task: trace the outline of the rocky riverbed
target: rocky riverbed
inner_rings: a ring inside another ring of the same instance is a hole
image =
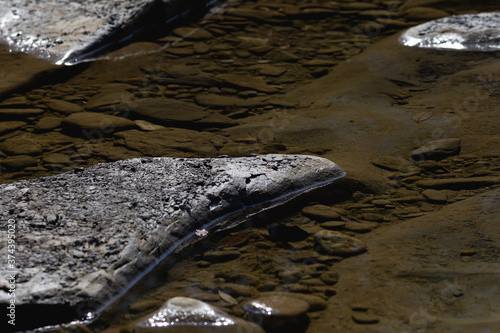
[[[362,2],[356,1],[261,1],[229,2],[227,8],[157,39],[131,44],[95,62],[63,70],[31,58],[1,51],[0,57],[14,69],[0,80],[4,100],[0,104],[0,179],[3,184],[123,159],[148,156],[192,157],[241,156],[270,153],[318,155],[338,163],[348,175],[307,202],[301,202],[276,215],[261,218],[251,229],[234,231],[151,278],[156,288],[140,292],[102,316],[90,329],[132,329],[173,296],[187,296],[218,307],[234,318],[256,319],[268,332],[291,323],[300,331],[315,332],[416,332],[495,331],[499,326],[497,297],[499,213],[497,206],[500,165],[498,109],[500,85],[498,52],[457,52],[403,47],[398,40],[400,32],[411,26],[450,15],[500,10],[496,2],[398,0]],[[270,320],[254,314],[253,301],[294,313],[293,318]],[[175,304],[195,304],[180,300]]]

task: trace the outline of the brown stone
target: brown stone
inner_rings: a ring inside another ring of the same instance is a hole
[[[42,153],[42,146],[34,140],[27,138],[14,137],[6,140],[1,144],[0,143],[0,148],[5,154],[10,155],[38,155]]]
[[[92,112],[81,112],[79,113],[75,113],[64,118],[62,122],[62,126],[73,131],[81,131],[81,133],[73,133],[79,136],[87,134],[92,135],[92,138],[101,137],[113,132],[136,127],[135,126],[134,122],[128,119],[120,117],[104,114]]]

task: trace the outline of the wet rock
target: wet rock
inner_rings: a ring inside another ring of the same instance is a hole
[[[85,109],[91,111],[100,111],[113,109],[117,107],[118,105],[125,104],[133,100],[133,95],[127,91],[123,90],[105,90],[93,96],[89,99],[85,105]]]
[[[438,179],[434,179],[417,181],[415,184],[420,187],[434,189],[443,189],[458,190],[475,189],[488,186],[494,185],[500,183],[500,177],[472,177],[470,178],[460,178]]]
[[[433,20],[445,17],[450,15],[448,12],[441,10],[428,7],[413,7],[405,10],[403,14],[406,20],[413,21],[426,21]]]
[[[337,283],[339,278],[339,277],[338,273],[327,272],[320,275],[319,279],[328,285],[333,285]]]
[[[296,226],[291,226],[293,227],[287,226],[279,225],[268,228],[269,235],[271,240],[275,242],[292,242],[301,241],[307,238],[310,235],[306,231]]]
[[[359,324],[376,324],[380,321],[379,320],[378,316],[372,314],[361,312],[356,312],[352,314],[352,317],[353,321]]]
[[[460,145],[460,139],[456,138],[450,138],[448,139],[443,139],[431,141],[425,144],[419,148],[411,152],[411,158],[418,161],[425,160],[440,160],[449,156],[455,155],[459,153],[461,148]]]
[[[297,62],[302,59],[291,52],[283,50],[274,50],[266,54],[265,58],[270,59],[276,61],[293,62]]]
[[[211,252],[206,252],[203,256],[204,259],[213,263],[218,263],[225,262],[236,259],[240,256],[240,252],[238,251],[209,251]]]
[[[57,117],[43,117],[35,124],[34,129],[34,130],[38,132],[47,131],[54,129],[61,126],[62,120],[61,118]]]
[[[31,156],[27,155],[18,155],[14,156],[10,156],[0,161],[0,164],[4,167],[10,170],[21,170],[27,168],[25,167],[35,166],[39,163],[38,162],[37,160]]]
[[[35,116],[43,113],[44,111],[41,109],[36,108],[22,109],[8,109],[10,108],[4,109],[0,108],[0,119],[13,118],[23,118],[31,116]]]
[[[190,56],[194,54],[194,49],[190,48],[172,47],[170,47],[165,49],[165,52],[173,55],[180,56]]]
[[[360,233],[365,233],[370,231],[377,227],[378,225],[377,223],[363,222],[349,222],[345,224],[344,229],[346,230],[355,232]]]
[[[199,120],[207,116],[207,112],[202,108],[194,104],[167,98],[144,98],[126,104],[122,107],[129,111],[134,115],[162,124],[167,125],[184,124]]]
[[[134,121],[124,118],[105,114],[90,112],[81,112],[79,113],[75,113],[68,116],[62,120],[62,126],[72,133],[73,135],[80,136],[88,136],[89,138],[99,138],[108,135],[113,132],[133,128],[135,127]]]
[[[226,293],[232,296],[237,297],[250,297],[258,293],[256,288],[253,287],[240,284],[232,283],[225,283],[221,286],[221,290]]]
[[[294,326],[306,320],[306,315],[309,308],[309,303],[294,297],[289,297],[284,293],[280,295],[266,296],[259,297],[244,304],[243,308],[249,315],[249,319],[255,322],[262,323],[262,326],[268,329],[274,329]]]
[[[422,192],[422,194],[429,202],[434,203],[442,204],[447,202],[447,199],[448,191],[444,190],[438,191],[440,190],[427,189]]]
[[[53,164],[69,164],[72,162],[67,154],[59,153],[51,153],[53,154],[48,154],[43,157],[43,161],[44,163]]]
[[[136,323],[120,330],[126,332],[146,333],[147,332],[175,332],[180,333],[184,332],[231,333],[245,332],[254,333],[264,333],[264,331],[257,325],[229,315],[223,311],[206,303],[192,298],[184,297],[175,297],[170,299],[157,311],[153,314],[141,319]]]
[[[245,213],[258,212],[266,203],[278,204],[277,198],[287,193],[297,195],[298,191],[329,182],[343,175],[343,171],[330,161],[315,157],[303,157],[295,155],[266,155],[261,157],[200,159],[144,158],[100,164],[94,167],[32,180],[0,185],[0,218],[5,219],[14,218],[25,232],[16,237],[16,245],[29,248],[38,243],[36,252],[21,252],[15,257],[22,274],[30,277],[17,282],[16,304],[66,304],[69,299],[73,306],[89,301],[97,307],[118,293],[164,253],[172,249],[183,238],[195,233],[196,228],[210,230],[209,222],[225,223],[217,218],[246,209]],[[58,222],[48,228],[46,216],[59,216]],[[0,303],[8,298],[8,293],[0,289]],[[77,281],[60,287],[59,281]],[[38,241],[50,236],[51,242]],[[34,289],[40,298],[32,298]],[[0,231],[0,237],[6,236],[6,231]]]
[[[384,220],[384,216],[382,214],[374,213],[364,213],[361,215],[362,219],[369,221],[382,221]]]
[[[74,103],[69,102],[61,100],[51,99],[49,100],[45,100],[44,103],[47,107],[54,111],[66,114],[79,112],[83,111],[83,107]]]
[[[173,30],[174,34],[175,34],[187,40],[204,40],[212,38],[213,36],[210,32],[204,29],[200,28],[182,27],[180,27]]]
[[[341,217],[340,216],[340,215],[336,209],[332,207],[324,205],[318,204],[319,205],[308,206],[303,208],[302,211],[303,214],[314,219],[322,221],[335,220]]]
[[[264,292],[259,295],[259,297],[270,297],[268,296],[277,297],[281,297],[283,296],[292,298],[296,298],[304,301],[309,304],[309,311],[319,311],[324,309],[327,307],[327,303],[325,299],[321,297],[313,295],[293,292]]]
[[[258,97],[245,99],[234,97],[217,95],[213,94],[199,94],[201,95],[196,95],[194,99],[196,103],[202,106],[225,107],[256,107],[268,105],[268,102],[265,101],[265,99]]]
[[[42,153],[42,146],[34,140],[27,138],[23,138],[15,137],[6,140],[0,144],[0,150],[8,155],[38,155]]]
[[[29,108],[31,105],[30,101],[24,96],[18,96],[14,97],[11,97],[6,99],[1,102],[0,103],[0,108]]]
[[[215,144],[219,142],[225,142],[228,140],[213,133],[203,132],[199,132],[192,130],[176,128],[166,128],[148,132],[144,132],[136,130],[130,130],[117,133],[114,135],[118,140],[118,144],[122,145],[132,150],[138,151],[147,156],[155,156],[200,157],[214,157],[218,155]]]
[[[268,86],[266,82],[262,79],[256,77],[240,75],[230,74],[220,74],[215,77],[220,80],[225,84],[238,88],[254,90],[267,93],[273,93],[277,91],[277,89],[273,87]]]
[[[286,69],[281,67],[277,67],[269,65],[261,65],[257,67],[258,69],[259,74],[267,76],[277,77],[282,75],[282,74],[286,72]]]
[[[353,255],[358,254],[365,251],[366,249],[365,245],[361,241],[357,239],[343,234],[339,232],[328,230],[324,230],[317,232],[314,236],[317,242],[321,247],[322,249],[330,254],[337,255]]]
[[[153,131],[166,128],[164,126],[153,124],[144,120],[134,120],[135,125],[141,129],[141,130],[148,131]]]
[[[208,44],[201,42],[193,44],[193,48],[194,52],[200,54],[205,54],[209,52],[210,51],[210,47]]]
[[[409,172],[414,171],[419,169],[415,166],[408,160],[400,157],[394,156],[381,156],[379,157],[373,158],[371,162],[376,166],[387,170],[394,171]]]
[[[13,131],[27,125],[27,123],[26,122],[18,121],[1,121],[0,124],[0,134],[1,134]]]
[[[268,11],[251,9],[243,8],[234,8],[226,10],[226,14],[233,16],[237,16],[255,20],[258,21],[271,21],[275,19],[282,19],[286,17],[282,14],[275,11]]]
[[[330,221],[322,223],[321,222],[321,227],[331,230],[340,230],[344,229],[346,222],[340,221]]]

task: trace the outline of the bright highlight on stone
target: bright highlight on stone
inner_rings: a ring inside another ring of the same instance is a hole
[[[491,13],[486,13],[462,15],[457,15],[439,19],[422,24],[409,29],[399,38],[400,42],[406,46],[413,46],[425,48],[445,49],[475,51],[496,51],[500,50],[500,12],[493,12]]]

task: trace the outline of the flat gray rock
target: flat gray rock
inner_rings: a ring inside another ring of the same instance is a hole
[[[35,1],[21,0],[8,0],[2,2],[0,9],[0,40],[16,51],[36,54],[58,64],[73,64],[95,55],[110,44],[120,42],[155,25],[162,25],[182,17],[187,13],[196,10],[203,10],[212,1],[206,0],[140,0],[134,1],[112,0],[104,1],[58,0]]]
[[[7,286],[8,271],[16,271],[16,305],[65,305],[76,308],[85,303],[93,311],[110,301],[182,243],[210,233],[216,228],[225,225],[233,214],[252,214],[290,199],[301,193],[329,183],[343,176],[344,172],[335,163],[319,157],[292,155],[265,155],[256,157],[199,159],[165,158],[140,158],[102,164],[53,176],[0,185],[0,219],[5,223],[15,224],[15,266],[1,265],[0,285]],[[9,303],[9,295],[5,288],[0,288],[0,304]],[[3,242],[0,254],[7,259],[8,249],[7,242]],[[7,239],[8,228],[1,228],[0,239]]]
[[[455,15],[431,21],[408,29],[400,38],[400,42],[407,46],[414,46],[426,48],[463,50],[486,51],[496,51],[500,50],[500,12],[494,12],[490,13],[485,13],[461,15]]]

